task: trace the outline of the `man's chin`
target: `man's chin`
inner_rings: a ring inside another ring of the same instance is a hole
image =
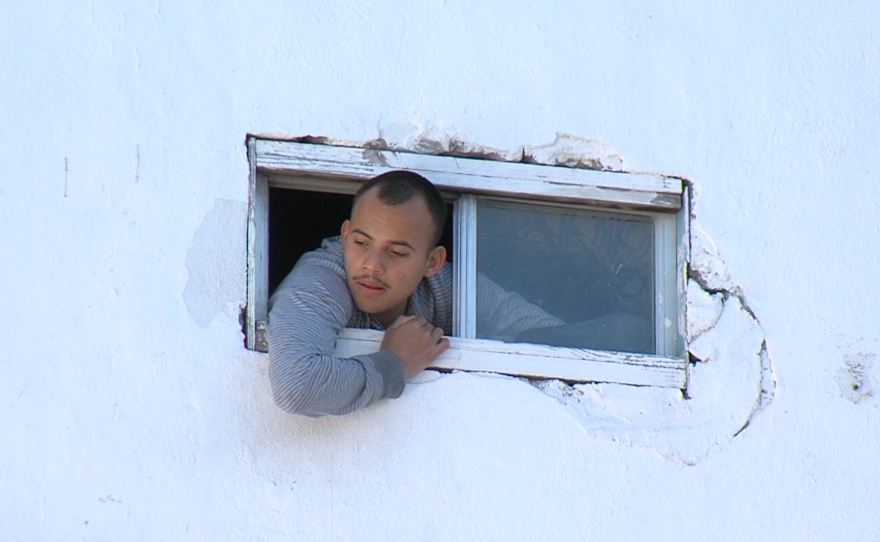
[[[353,296],[354,301],[357,308],[362,311],[369,314],[375,314],[383,312],[386,308],[381,304],[376,302],[376,300],[363,299],[358,296]]]

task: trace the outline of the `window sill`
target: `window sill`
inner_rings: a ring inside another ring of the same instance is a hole
[[[683,359],[651,355],[568,348],[526,343],[507,343],[494,340],[449,337],[452,346],[434,362],[433,367],[439,369],[491,372],[542,379],[559,379],[583,382],[610,382],[633,385],[685,389],[687,380],[687,362]],[[346,328],[340,332],[336,347],[336,355],[347,357],[375,352],[379,349],[383,335],[382,331]]]

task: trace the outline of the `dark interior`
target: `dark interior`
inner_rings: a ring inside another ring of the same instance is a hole
[[[353,196],[280,188],[269,188],[269,290],[271,294],[289,272],[303,253],[319,247],[322,240],[340,233],[342,223],[349,218]],[[452,206],[450,203],[446,226],[441,243],[447,248],[448,260],[452,260]]]

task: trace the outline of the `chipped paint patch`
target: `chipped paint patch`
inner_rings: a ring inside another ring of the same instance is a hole
[[[186,263],[188,279],[183,295],[187,310],[200,326],[208,327],[214,318],[225,311],[237,312],[242,288],[246,283],[246,266],[243,260],[246,246],[246,229],[240,225],[246,223],[247,203],[217,198],[213,208],[205,217],[195,234],[187,255]],[[227,244],[233,244],[237,249],[229,249]]]
[[[853,354],[845,355],[843,360],[844,366],[838,370],[836,377],[842,397],[856,404],[873,397],[873,384],[871,376],[876,360],[876,354],[860,352]]]
[[[624,165],[622,157],[612,148],[597,141],[563,133],[557,133],[554,142],[544,145],[523,147],[523,155],[528,162],[578,168],[594,169],[616,171],[623,171]]]

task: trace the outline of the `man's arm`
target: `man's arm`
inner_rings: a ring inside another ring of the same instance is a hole
[[[505,290],[483,274],[477,273],[477,329],[479,337],[509,341],[515,340],[517,336],[528,330],[560,325],[566,323],[562,320],[551,315],[538,306],[528,301],[516,292]]]
[[[343,275],[324,265],[298,265],[282,285],[274,298],[268,322],[270,379],[276,404],[287,412],[315,417],[330,414],[345,414],[364,407],[386,397],[396,398],[401,394],[405,383],[404,370],[396,354],[386,348],[374,354],[343,358],[334,355],[337,336],[352,314],[353,304]]]

